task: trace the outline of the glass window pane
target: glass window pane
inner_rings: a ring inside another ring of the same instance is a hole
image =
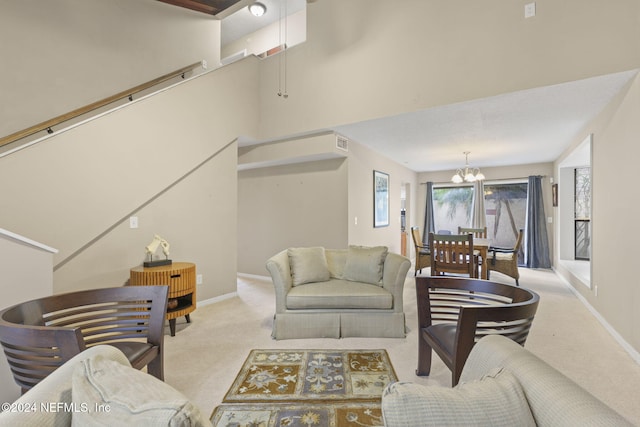
[[[527,192],[528,183],[524,182],[520,183],[503,183],[485,184],[485,204],[487,224],[487,236],[491,239],[494,246],[505,247],[514,247],[519,230],[525,228],[526,214]]]
[[[473,187],[469,186],[459,186],[455,187],[441,187],[433,189],[434,209],[434,224],[436,232],[449,231],[453,234],[457,234],[458,226],[469,227],[471,218],[471,209],[473,193]]]

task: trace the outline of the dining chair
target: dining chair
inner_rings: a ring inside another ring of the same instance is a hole
[[[485,263],[486,265],[488,275],[490,275],[491,271],[496,271],[506,275],[515,279],[516,286],[519,286],[519,278],[520,276],[518,266],[518,255],[521,249],[524,237],[524,230],[520,229],[514,247],[510,248],[491,247],[489,251],[489,260]]]
[[[473,234],[475,238],[482,238],[486,239],[487,237],[487,227],[481,228],[467,228],[458,226],[458,234],[466,234],[471,233]]]
[[[478,266],[474,254],[472,234],[458,235],[445,235],[429,233],[429,247],[431,251],[431,276],[439,276],[445,273],[466,274],[470,277],[478,278]]]
[[[428,247],[423,244],[421,235],[419,227],[411,227],[411,231],[412,237],[414,244],[416,256],[415,261],[415,269],[414,276],[417,276],[418,272],[422,273],[422,268],[431,267],[431,253]]]
[[[473,347],[478,340],[487,335],[503,335],[524,346],[539,304],[539,295],[530,290],[501,283],[471,278],[443,277],[427,277],[416,277],[416,288],[419,331],[418,363],[416,375],[430,375],[432,351],[436,353],[452,372],[452,386],[457,385],[464,365]]]
[[[481,228],[467,228],[458,226],[458,234],[469,234],[469,233],[473,234],[476,239],[480,238],[487,239],[487,227]],[[480,255],[480,251],[476,250],[474,252],[475,261],[478,266],[478,269],[481,265],[483,269],[484,267],[483,265],[484,261]]]

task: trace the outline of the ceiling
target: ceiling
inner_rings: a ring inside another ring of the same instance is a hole
[[[488,167],[551,162],[557,159],[579,135],[586,124],[598,115],[639,71],[624,72],[522,91],[455,104],[436,107],[420,111],[339,126],[330,129],[356,142],[360,143],[417,172],[447,170],[464,166],[464,152],[469,150],[469,165],[473,167]],[[232,41],[278,19],[284,8],[289,15],[307,6],[305,0],[287,0],[286,6],[279,0],[261,0],[267,7],[267,12],[260,20],[241,9],[253,1],[249,0],[157,0],[214,15],[223,14],[222,29],[224,40]],[[265,141],[245,141],[242,145],[258,144]]]
[[[522,91],[461,103],[436,107],[425,110],[335,127],[333,130],[380,153],[417,172],[455,169],[464,166],[464,151],[470,151],[469,164],[473,167],[487,167],[550,162],[556,160],[576,138],[588,136],[578,134],[589,121],[596,117],[639,71],[630,71]]]

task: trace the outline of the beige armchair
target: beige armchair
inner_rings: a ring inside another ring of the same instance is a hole
[[[272,335],[276,339],[310,338],[371,337],[405,337],[405,317],[403,309],[403,288],[411,264],[408,258],[388,251],[386,247],[372,247],[350,246],[349,249],[299,248],[290,248],[275,255],[267,261],[266,266],[271,275],[275,289],[276,303]]]

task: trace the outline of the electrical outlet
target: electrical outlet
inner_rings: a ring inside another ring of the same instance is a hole
[[[357,225],[358,223],[358,217],[355,217],[354,220],[354,225]]]
[[[138,227],[138,217],[136,216],[131,216],[129,220],[129,227],[132,229],[137,229]]]
[[[202,284],[203,282],[203,278],[202,274],[197,274],[196,279],[196,284]]]
[[[594,287],[594,296],[597,297],[598,295],[598,287],[596,284]]]

